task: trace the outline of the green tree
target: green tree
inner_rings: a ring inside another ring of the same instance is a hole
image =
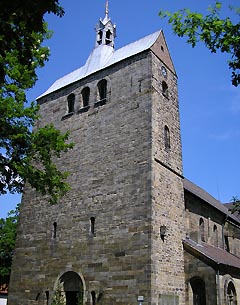
[[[54,291],[53,299],[52,300],[51,305],[65,305],[66,301],[65,303],[65,299],[62,290],[61,292],[61,288],[59,284],[56,290],[57,291]]]
[[[238,212],[239,215],[240,213],[240,200],[237,196],[233,196],[231,200],[231,201],[233,204],[233,206],[230,211],[233,213]]]
[[[238,86],[240,83],[240,22],[239,24],[240,9],[229,6],[229,15],[234,16],[236,15],[238,22],[234,22],[234,18],[227,17],[222,19],[222,2],[216,1],[213,6],[208,8],[208,13],[204,15],[198,12],[193,12],[188,9],[184,9],[173,13],[166,11],[160,11],[160,17],[164,18],[168,18],[168,23],[171,24],[173,32],[180,37],[187,37],[187,42],[194,48],[198,42],[202,41],[211,52],[216,53],[218,50],[224,53],[228,53],[231,57],[228,63],[229,68],[231,71],[231,78],[233,86]]]
[[[45,61],[49,59],[49,48],[42,45],[44,40],[50,38],[51,34],[44,19],[45,13],[53,13],[59,16],[63,16],[63,10],[57,0],[27,0],[23,1],[19,0],[12,1],[2,0],[0,3],[0,195],[8,192],[12,193],[17,192],[22,193],[25,182],[27,182],[39,192],[44,195],[49,195],[50,203],[56,203],[59,197],[66,193],[70,186],[66,182],[67,173],[60,172],[53,161],[53,157],[58,158],[64,152],[71,148],[72,144],[67,143],[68,137],[68,133],[62,134],[51,125],[48,125],[33,132],[32,129],[38,118],[38,105],[34,102],[29,103],[26,98],[26,90],[33,87],[37,79],[36,71],[40,67],[44,66]]]
[[[18,220],[19,211],[19,207],[18,206],[15,210],[11,211],[8,213],[8,217],[5,219],[1,218],[0,221],[0,286],[3,284],[9,284],[11,269],[13,250],[14,250],[16,235],[16,231]]]

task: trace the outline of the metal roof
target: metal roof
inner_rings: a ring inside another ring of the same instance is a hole
[[[89,56],[85,64],[85,65],[70,73],[55,81],[51,87],[40,96],[39,95],[38,99],[44,96],[62,88],[72,83],[80,80],[100,70],[110,66],[118,62],[137,54],[150,48],[155,42],[160,34],[161,30],[158,31],[143,38],[135,42],[129,44],[115,51],[113,47],[106,45],[101,45],[95,48]]]

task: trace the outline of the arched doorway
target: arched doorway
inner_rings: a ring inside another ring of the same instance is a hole
[[[193,305],[206,305],[206,299],[205,284],[203,280],[197,277],[190,279],[190,283],[192,290],[193,296],[192,294],[193,301]]]
[[[62,298],[64,301],[64,305],[83,305],[83,291],[84,291],[83,287],[83,283],[81,278],[77,273],[72,271],[69,271],[65,273],[59,278],[59,283],[61,288],[61,292]]]

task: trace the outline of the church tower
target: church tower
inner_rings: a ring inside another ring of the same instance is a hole
[[[107,0],[105,18],[100,20],[96,27],[96,44],[85,65],[58,80],[44,93],[38,98],[40,117],[38,126],[43,126],[50,122],[63,132],[70,131],[70,140],[75,143],[74,148],[57,161],[59,168],[70,173],[68,180],[71,186],[69,193],[55,206],[50,206],[46,198],[41,196],[27,186],[24,193],[21,207],[19,228],[13,262],[8,305],[50,304],[57,295],[61,296],[63,304],[70,305],[86,304],[121,305],[132,304],[155,305],[160,304],[181,305],[185,304],[184,269],[182,240],[184,232],[184,208],[180,130],[177,83],[177,77],[162,30],[156,32],[117,50],[113,49],[117,29],[109,17]]]

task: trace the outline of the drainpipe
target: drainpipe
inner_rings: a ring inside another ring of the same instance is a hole
[[[216,287],[217,301],[217,305],[221,305],[221,296],[220,281],[220,277],[219,268],[219,264],[217,265],[216,278]]]
[[[222,225],[222,248],[224,251],[225,247],[225,243],[224,232],[224,228],[226,220],[225,221]]]

